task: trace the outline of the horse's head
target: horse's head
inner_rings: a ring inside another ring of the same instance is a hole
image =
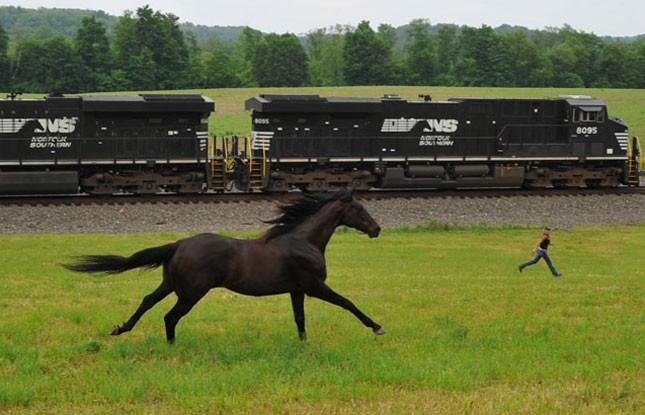
[[[340,224],[360,231],[367,234],[370,238],[374,238],[378,236],[381,230],[380,226],[378,224],[366,210],[361,203],[354,199],[353,195],[353,191],[347,191],[338,201],[342,206],[342,210]]]

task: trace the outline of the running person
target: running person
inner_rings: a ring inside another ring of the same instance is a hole
[[[554,277],[558,277],[562,275],[555,268],[547,252],[548,246],[551,244],[550,235],[551,228],[545,227],[541,236],[538,241],[534,250],[535,254],[535,257],[529,261],[519,266],[519,271],[522,272],[524,268],[525,268],[538,262],[542,257],[547,264],[551,272]]]

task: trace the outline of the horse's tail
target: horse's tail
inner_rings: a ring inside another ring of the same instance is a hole
[[[162,265],[173,256],[177,247],[177,243],[174,243],[147,249],[134,253],[131,257],[126,257],[111,255],[93,255],[80,257],[78,262],[70,264],[62,265],[67,269],[78,272],[115,274],[123,272],[131,269],[143,267],[152,269]]]

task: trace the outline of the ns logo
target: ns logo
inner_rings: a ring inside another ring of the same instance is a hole
[[[452,133],[458,130],[458,120],[454,119],[426,119],[428,126],[424,128],[424,132]]]
[[[38,127],[35,128],[34,132],[39,133],[71,133],[75,131],[76,125],[78,121],[77,117],[68,118],[64,118],[50,119],[37,119]]]
[[[391,119],[386,119],[385,118],[380,132],[389,133],[398,133],[409,132],[419,125],[423,127],[423,132],[438,133],[453,133],[457,131],[459,123],[459,121],[455,119],[427,119],[405,118],[390,118]]]

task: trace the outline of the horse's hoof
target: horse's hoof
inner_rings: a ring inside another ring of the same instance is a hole
[[[115,336],[120,334],[120,326],[116,325],[114,325],[110,333],[110,335],[111,335]]]
[[[307,340],[307,336],[305,332],[299,332],[299,338],[301,341],[305,341]]]
[[[385,333],[384,329],[382,327],[378,327],[378,328],[373,329],[374,334],[379,335],[384,335]]]

